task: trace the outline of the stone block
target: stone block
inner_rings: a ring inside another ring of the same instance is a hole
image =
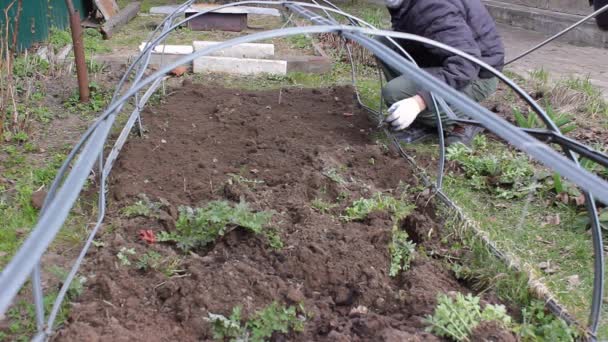
[[[211,72],[222,73],[226,73],[240,75],[245,75],[268,74],[283,75],[287,75],[287,62],[283,60],[252,59],[248,58],[218,57],[207,56],[199,58],[194,61],[193,69],[195,73]]]
[[[215,57],[251,58],[256,59],[268,59],[274,57],[275,53],[275,49],[274,44],[246,43],[217,51],[208,55]],[[218,44],[220,42],[208,41],[196,41],[193,43],[194,51],[199,51],[205,48]]]

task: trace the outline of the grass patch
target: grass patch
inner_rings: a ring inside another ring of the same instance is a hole
[[[297,34],[299,35],[294,35],[286,37],[285,38],[289,44],[292,48],[303,49],[312,49],[313,45],[312,44],[312,39],[308,36],[304,34]]]
[[[0,217],[2,217],[2,229],[0,229],[0,265],[5,265],[15,252],[27,234],[38,218],[38,210],[33,207],[31,199],[33,194],[37,189],[49,185],[54,178],[65,157],[62,153],[54,155],[44,167],[36,168],[26,163],[25,155],[13,146],[8,146],[3,149],[10,156],[4,165],[9,168],[1,175],[15,183],[10,189],[4,185],[0,185]]]
[[[36,331],[36,320],[35,307],[30,299],[21,299],[7,312],[8,328],[6,332],[0,332],[0,341],[9,341],[30,341],[32,336]],[[61,306],[54,324],[55,329],[66,323],[69,314],[70,302],[80,296],[84,290],[86,278],[82,277],[76,277],[70,285],[66,294],[66,298]],[[44,297],[44,304],[45,312],[50,312],[57,298],[58,292],[52,292]],[[58,280],[62,282],[68,275],[68,271],[58,267],[54,267],[49,270],[54,276]]]
[[[551,182],[533,183],[535,190],[530,192],[528,196],[501,197],[502,190],[496,191],[485,180],[481,182],[475,178],[481,173],[471,173],[467,175],[465,170],[465,175],[453,172],[446,176],[444,184],[444,191],[472,220],[476,222],[501,251],[509,252],[521,259],[523,267],[528,268],[537,275],[555,296],[557,300],[582,322],[586,321],[588,313],[593,283],[591,237],[584,233],[586,225],[581,223],[578,209],[572,205],[565,204],[555,200],[555,193],[548,191],[555,185]],[[494,288],[505,300],[514,301],[525,307],[532,300],[526,292],[528,280],[520,275],[507,273],[505,267],[499,268],[494,263],[492,267],[484,267],[489,258],[483,256],[483,248],[470,241],[464,241],[466,245],[477,251],[475,257],[467,262],[462,268],[456,266],[455,273],[466,279],[474,279],[479,289]],[[504,152],[504,148],[492,144],[482,155],[493,157]],[[602,336],[608,332],[608,325],[602,324]],[[572,283],[567,280],[573,277],[581,281]]]
[[[163,233],[159,234],[159,241],[171,242],[175,242],[179,248],[185,251],[204,247],[212,243],[217,239],[238,227],[245,229],[257,235],[261,235],[266,237],[271,247],[279,249],[282,248],[282,243],[276,229],[269,227],[273,214],[272,212],[260,212],[256,213],[251,210],[245,202],[242,202],[233,207],[229,202],[222,201],[209,202],[205,208],[199,208],[181,207],[179,218],[176,223],[176,231],[171,233]]]

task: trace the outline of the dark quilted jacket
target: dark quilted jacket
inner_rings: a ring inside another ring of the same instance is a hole
[[[451,46],[478,58],[497,69],[501,70],[504,64],[504,48],[494,21],[480,0],[405,0],[399,9],[389,9],[392,18],[393,30],[423,36]],[[479,77],[484,78],[491,77],[486,72],[481,71],[479,67],[465,59],[439,49],[405,41],[399,41],[402,45],[412,56],[421,67],[456,89],[460,89]],[[427,100],[428,94],[422,94]]]

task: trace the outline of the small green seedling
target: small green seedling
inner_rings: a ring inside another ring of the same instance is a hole
[[[323,176],[324,175],[334,182],[340,185],[343,185],[347,183],[347,182],[343,177],[338,170],[334,168],[330,168],[323,172]]]
[[[230,173],[232,174],[228,174],[229,178],[228,180],[228,184],[242,184],[249,185],[253,187],[266,183],[264,181],[252,179],[249,179],[240,175]]]
[[[121,265],[126,266],[130,266],[131,264],[129,257],[135,255],[136,253],[135,249],[134,248],[130,248],[122,247],[118,253],[116,255],[119,260]]]
[[[322,214],[326,214],[330,212],[330,211],[335,208],[339,206],[338,205],[333,203],[327,202],[322,199],[318,198],[315,198],[311,203],[312,208],[316,210]]]

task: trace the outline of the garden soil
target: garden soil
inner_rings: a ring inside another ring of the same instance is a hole
[[[349,86],[324,89],[288,89],[252,92],[209,86],[187,84],[177,90],[161,104],[148,109],[142,114],[146,132],[142,138],[132,136],[114,168],[110,186],[110,206],[104,233],[89,255],[82,273],[87,279],[86,290],[72,307],[68,322],[53,339],[57,341],[205,341],[214,339],[211,325],[206,319],[210,313],[229,316],[235,306],[241,306],[244,318],[276,301],[288,305],[302,304],[306,312],[304,331],[273,335],[272,341],[426,341],[443,340],[425,331],[425,316],[433,313],[438,293],[471,292],[457,281],[442,259],[428,257],[448,252],[440,241],[441,227],[428,198],[418,195],[409,199],[418,206],[400,225],[426,253],[418,252],[409,270],[394,278],[388,275],[390,259],[388,250],[393,222],[387,214],[375,213],[362,221],[346,222],[338,217],[353,201],[380,192],[398,194],[419,185],[408,165],[389,148],[374,140],[375,126],[364,113],[354,106],[353,91]],[[140,230],[174,230],[179,206],[201,207],[211,200],[246,201],[254,210],[275,210],[273,225],[279,228],[284,247],[279,250],[272,249],[264,238],[239,229],[232,230],[210,247],[185,254],[175,247],[164,243],[146,244],[139,236]],[[116,257],[122,248],[134,248],[137,257],[152,249],[169,258],[182,258],[179,270],[170,278],[157,271],[140,271],[133,265],[123,266]],[[119,211],[143,196],[163,204],[160,213],[156,218],[126,218]],[[484,326],[478,333],[483,336],[513,338],[498,327]],[[322,213],[310,205],[316,198],[335,204]]]

